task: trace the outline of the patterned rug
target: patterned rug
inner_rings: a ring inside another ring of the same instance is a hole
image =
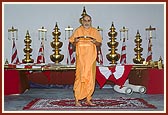
[[[156,107],[154,105],[150,104],[146,101],[140,98],[125,98],[119,97],[121,98],[113,99],[96,99],[92,100],[92,102],[97,105],[95,106],[89,106],[84,103],[84,101],[81,102],[82,106],[80,107],[76,107],[75,105],[75,101],[72,99],[60,99],[62,100],[56,99],[44,99],[38,98],[33,100],[24,107],[23,110],[78,110],[87,109],[89,110],[102,109],[100,110],[105,109],[129,109],[156,109]]]

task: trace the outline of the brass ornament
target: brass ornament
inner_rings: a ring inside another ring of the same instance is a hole
[[[110,38],[109,37],[110,41],[110,42],[107,43],[110,48],[110,50],[109,48],[110,53],[106,55],[106,57],[108,60],[109,62],[110,60],[110,64],[116,64],[116,61],[118,61],[120,57],[120,54],[116,53],[117,49],[115,48],[118,46],[118,42],[117,42],[115,37],[117,36],[117,31],[116,33],[115,28],[113,22],[112,23],[112,27],[111,25],[110,32],[108,34]]]
[[[65,56],[59,53],[61,51],[60,48],[62,47],[63,43],[58,40],[60,39],[59,36],[61,35],[61,31],[60,33],[59,30],[57,23],[56,24],[54,30],[53,28],[54,32],[53,30],[52,34],[54,37],[53,36],[54,41],[51,42],[51,47],[53,48],[54,54],[50,55],[50,57],[51,61],[52,61],[56,64],[57,64],[63,60],[64,57]]]
[[[163,69],[163,61],[161,55],[157,64],[158,65],[158,69]]]
[[[26,47],[22,50],[25,52],[25,56],[24,54],[25,58],[21,61],[24,63],[32,63],[35,61],[29,57],[33,55],[31,55],[32,50],[33,49],[29,47],[32,45],[30,45],[32,41],[30,38],[31,38],[29,34],[29,33],[28,29],[24,40],[25,45]]]
[[[142,40],[139,32],[138,30],[137,33],[135,37],[137,38],[133,41],[136,43],[136,48],[134,48],[135,53],[136,52],[135,56],[137,57],[133,58],[133,62],[136,64],[143,64],[143,62],[145,59],[140,56],[142,56],[141,52],[143,51],[143,47],[142,49],[141,44]]]

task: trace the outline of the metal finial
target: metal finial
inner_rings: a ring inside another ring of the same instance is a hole
[[[29,31],[27,29],[26,36],[29,36]]]
[[[58,26],[56,21],[56,23],[55,28],[59,27]]]
[[[137,33],[139,33],[139,30],[137,30]]]
[[[83,14],[82,12],[81,16],[85,16],[87,14],[85,9],[85,5],[83,8]]]
[[[114,27],[113,21],[111,27]]]

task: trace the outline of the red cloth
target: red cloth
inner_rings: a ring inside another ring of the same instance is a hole
[[[147,87],[147,92],[145,93],[150,94],[163,94],[164,92],[164,69],[159,69],[161,70],[157,69],[148,69],[148,77],[149,77],[146,85],[147,85],[146,89]]]
[[[101,89],[105,84],[106,82],[106,79],[100,72],[98,67],[96,67],[96,80],[98,83]]]
[[[59,85],[72,84],[74,83],[75,75],[75,70],[71,71],[52,71],[48,70],[50,71],[41,71],[43,72],[39,71],[41,72],[36,71],[38,72],[27,73],[27,74],[29,81],[34,82],[32,83],[45,84],[43,85],[50,84],[57,84]]]
[[[132,65],[126,65],[124,66],[125,68],[124,72],[122,76],[123,77],[121,77],[118,79],[115,78],[113,74],[107,79],[113,82],[118,85],[123,86],[125,82],[127,79],[132,67]]]
[[[24,72],[26,73],[29,80],[36,83],[43,84],[49,84],[50,82],[50,78],[51,80],[50,75],[50,71],[44,71],[42,72],[35,72],[29,73],[31,72]]]
[[[124,65],[125,70],[124,71],[123,75],[118,79],[115,78],[113,73],[115,72],[115,67],[112,68],[108,67],[111,71],[112,73],[107,80],[106,78],[105,79],[105,75],[104,77],[103,74],[99,71],[99,67],[96,68],[96,79],[101,89],[105,84],[108,79],[110,81],[111,81],[116,84],[121,86],[124,85],[124,84],[128,77],[130,71],[132,67],[132,65]]]
[[[44,52],[44,46],[42,41],[41,44],[38,55],[37,59],[37,63],[45,63]]]
[[[20,93],[20,89],[19,91],[20,87],[20,83],[19,72],[16,70],[4,70],[4,95],[15,94],[19,94]]]

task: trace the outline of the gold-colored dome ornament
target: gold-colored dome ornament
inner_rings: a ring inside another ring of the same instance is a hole
[[[53,36],[54,41],[51,42],[51,47],[53,48],[54,54],[50,55],[50,57],[51,61],[52,61],[56,64],[57,64],[63,60],[64,57],[65,56],[59,53],[61,51],[60,48],[62,47],[63,43],[58,40],[60,39],[59,36],[61,35],[61,31],[60,33],[59,30],[57,23],[56,24],[54,30],[53,28],[54,32],[53,30],[52,34],[54,37]]]
[[[136,64],[143,64],[143,62],[145,59],[140,56],[142,56],[141,52],[143,51],[143,47],[142,49],[141,44],[142,40],[139,32],[138,30],[137,33],[135,37],[137,38],[133,41],[136,43],[136,47],[134,49],[135,53],[136,52],[135,56],[137,57],[133,58],[133,62]]]
[[[25,56],[24,54],[25,58],[21,61],[24,63],[32,63],[35,61],[29,57],[33,55],[31,55],[32,50],[33,49],[29,47],[32,45],[30,45],[32,41],[30,38],[31,38],[29,34],[29,33],[28,29],[24,40],[25,45],[26,47],[22,50],[25,52]]]
[[[82,24],[82,18],[86,15],[87,15],[85,8],[85,5],[83,8],[83,11],[81,15],[82,16],[79,20],[80,24]]]
[[[106,57],[108,60],[109,62],[110,60],[110,64],[117,64],[116,61],[118,61],[120,57],[121,56],[117,53],[115,52],[117,51],[116,47],[118,46],[118,42],[114,40],[116,40],[115,36],[116,38],[117,34],[117,31],[116,33],[115,28],[113,23],[113,21],[110,29],[110,32],[108,34],[110,38],[109,37],[110,41],[110,42],[107,43],[110,48],[110,50],[109,48],[110,53],[106,55]]]

